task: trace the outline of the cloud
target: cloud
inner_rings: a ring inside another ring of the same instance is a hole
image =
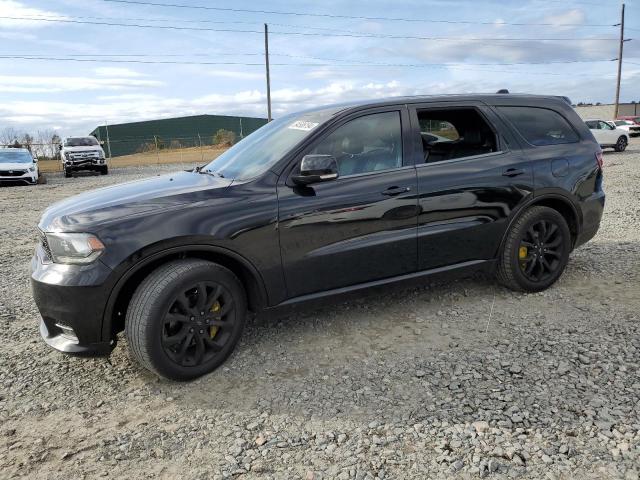
[[[15,124],[22,130],[34,131],[40,128],[49,128],[54,122],[63,135],[84,134],[106,121],[111,124],[199,114],[266,116],[266,95],[262,90],[248,89],[229,93],[212,93],[195,98],[173,97],[137,92],[100,96],[90,101],[69,103],[60,101],[9,100],[0,104],[0,118],[3,124]],[[533,85],[528,77],[461,70],[450,70],[448,79],[428,82],[412,82],[396,80],[384,81],[359,81],[353,80],[335,81],[314,87],[289,87],[272,90],[273,113],[275,117],[288,113],[318,106],[362,99],[382,98],[392,96],[427,95],[448,93],[493,92],[500,88],[507,88],[513,92],[534,93],[554,95],[567,95],[575,101],[599,101],[611,97],[610,82],[595,82],[589,78],[577,76],[546,78],[544,82]],[[640,68],[625,70],[622,88],[623,92],[631,92],[640,80]]]
[[[561,13],[556,13],[544,17],[544,23],[549,23],[557,29],[562,30],[572,29],[576,26],[579,26],[585,23],[586,19],[586,13],[581,9],[574,9]]]
[[[32,7],[28,7],[21,3],[13,0],[0,0],[0,17],[45,17],[55,19],[62,19],[67,18],[64,16],[54,12]],[[16,20],[0,18],[0,27],[8,29],[31,28],[37,28],[46,26],[48,22],[28,20]]]
[[[125,67],[99,67],[94,69],[95,74],[102,77],[138,77],[145,76],[141,73]]]
[[[263,79],[265,75],[263,72],[251,72],[232,70],[209,70],[204,73],[210,76],[228,78],[246,80],[250,80]]]
[[[152,87],[159,87],[163,85],[163,82],[155,80],[147,80],[127,78],[101,78],[77,76],[34,76],[0,75],[0,93],[4,92],[15,93],[50,93],[80,91],[103,90],[120,90],[133,88]]]
[[[487,62],[503,63],[516,62],[537,62],[589,60],[600,60],[613,58],[616,54],[617,44],[613,41],[592,40],[586,39],[580,42],[544,41],[527,40],[517,41],[486,41],[482,42],[462,37],[455,40],[416,45],[404,44],[395,49],[396,55],[412,58],[425,62],[468,62],[472,63]],[[378,49],[377,55],[383,55],[389,53]]]

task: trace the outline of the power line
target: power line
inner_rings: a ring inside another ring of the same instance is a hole
[[[206,62],[184,61],[129,60],[111,59],[69,58],[42,56],[0,55],[0,59],[34,60],[47,61],[78,62],[101,63],[133,64],[188,65],[244,66],[264,66],[264,62]],[[566,76],[566,73],[550,72],[527,72],[507,70],[468,68],[466,64],[402,64],[382,63],[366,64],[362,63],[352,64],[342,64],[338,65],[332,64],[310,63],[271,63],[271,66],[304,67],[363,67],[367,68],[374,67],[397,68],[450,68],[466,70],[517,74],[540,75]],[[588,74],[580,74],[572,73],[571,76],[598,77],[603,77],[600,73]],[[510,64],[504,64],[505,67]]]
[[[102,0],[107,2],[164,7],[192,9],[219,11],[225,11],[239,13],[250,13],[297,16],[343,19],[351,19],[377,21],[389,21],[423,23],[466,24],[496,25],[496,22],[482,21],[448,20],[422,19],[394,17],[358,16],[353,15],[331,14],[309,13],[288,11],[272,10],[247,9],[220,7],[216,7],[201,5],[193,5],[177,4],[130,0]],[[511,22],[501,22],[499,24],[519,26],[577,26],[574,24],[542,23]],[[584,27],[607,27],[612,26],[611,24],[583,24]]]
[[[440,41],[473,41],[492,42],[515,41],[575,41],[579,42],[590,41],[618,41],[614,38],[578,38],[574,37],[564,38],[527,38],[505,37],[450,37],[382,34],[344,33],[293,32],[287,31],[272,31],[271,34],[282,35],[323,37],[342,37],[384,39],[406,39]],[[200,27],[188,27],[172,25],[158,25],[132,24],[113,22],[102,22],[61,19],[52,19],[5,16],[0,16],[0,19],[39,21],[57,23],[98,25],[140,28],[200,31],[264,34],[259,30],[219,29]]]
[[[281,53],[270,53],[270,56],[274,56],[299,59],[314,60],[330,62],[348,62],[361,65],[370,66],[408,65],[415,66],[451,66],[458,65],[481,66],[507,66],[540,65],[573,64],[612,62],[618,60],[614,58],[593,60],[569,60],[522,62],[432,62],[413,64],[396,64],[373,62],[369,60],[351,59],[343,59],[301,55],[296,55]],[[66,54],[54,58],[90,57],[105,58],[115,57],[132,58],[148,58],[169,57],[167,58],[202,57],[237,56],[257,56],[262,57],[265,53],[249,52],[237,52],[233,53],[223,52],[215,53],[186,53],[176,54],[166,53],[160,54],[138,53],[132,53],[122,54],[110,53],[84,54],[80,53]],[[43,57],[39,54],[0,54],[0,58],[14,56],[24,59]],[[240,64],[247,64],[242,62],[234,62]],[[306,65],[318,65],[316,64],[303,64]],[[203,62],[193,62],[198,64]]]

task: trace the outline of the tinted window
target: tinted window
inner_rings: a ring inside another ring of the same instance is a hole
[[[497,108],[515,127],[526,140],[533,145],[539,146],[570,143],[578,142],[579,138],[567,121],[558,113],[550,109],[530,107],[518,107],[504,106]]]
[[[333,155],[336,159],[340,176],[396,168],[402,166],[402,142],[400,112],[395,111],[368,115],[352,120],[338,128],[322,140],[309,154],[326,154]]]
[[[585,122],[589,129],[597,129],[598,127],[598,122],[596,121],[588,121],[586,122]]]

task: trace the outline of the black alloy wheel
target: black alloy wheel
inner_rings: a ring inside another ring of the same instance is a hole
[[[549,220],[542,219],[531,225],[524,233],[518,251],[518,258],[522,272],[528,279],[534,282],[540,282],[545,281],[554,275],[561,266],[561,260],[564,256],[563,248],[564,244],[562,237],[562,233],[558,225]]]
[[[623,152],[626,148],[628,143],[626,137],[622,136],[620,136],[614,148],[616,152]]]
[[[223,348],[226,342],[232,336],[234,323],[234,301],[230,294],[222,285],[212,282],[200,282],[179,293],[173,300],[169,309],[164,318],[162,333],[162,346],[168,357],[178,365],[187,366],[197,366],[211,361]]]
[[[497,275],[498,281],[510,289],[518,291],[537,292],[545,289],[552,285],[560,276],[567,265],[572,243],[571,233],[566,220],[557,210],[543,206],[533,206],[524,211],[511,225],[504,240],[500,254],[498,258]]]
[[[221,265],[205,260],[192,258],[172,261],[159,267],[143,280],[134,293],[127,309],[125,324],[125,332],[131,355],[139,364],[160,376],[174,380],[190,380],[211,372],[225,361],[239,341],[247,317],[247,300],[243,285],[234,273]]]

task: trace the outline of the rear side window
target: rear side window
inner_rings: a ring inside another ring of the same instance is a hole
[[[552,110],[544,108],[530,107],[502,106],[497,108],[515,127],[526,140],[533,145],[540,146],[562,144],[578,142],[579,137],[564,117]]]

